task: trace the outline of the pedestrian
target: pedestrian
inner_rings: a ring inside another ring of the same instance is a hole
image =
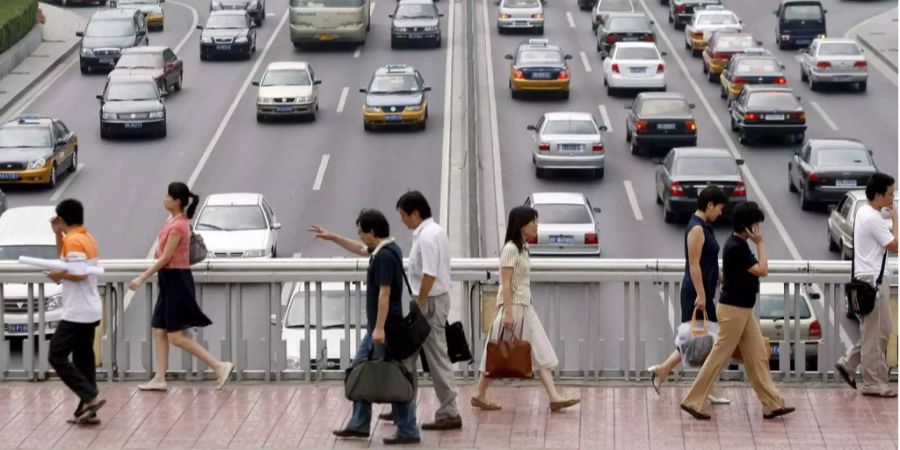
[[[190,223],[199,202],[199,196],[191,192],[185,183],[179,182],[169,183],[167,194],[163,201],[163,205],[170,215],[159,234],[154,264],[130,282],[129,288],[135,291],[149,278],[157,273],[159,293],[151,319],[152,332],[157,351],[157,365],[155,375],[148,383],[139,385],[139,390],[152,391],[167,391],[166,377],[170,344],[187,352],[203,361],[214,371],[217,380],[216,389],[221,389],[230,377],[234,364],[218,360],[189,335],[189,328],[209,326],[212,322],[202,311],[196,301],[194,281],[190,267],[190,245],[191,227]]]
[[[412,231],[413,241],[409,259],[409,279],[414,296],[421,310],[431,327],[431,331],[421,350],[425,355],[434,384],[435,393],[440,405],[434,414],[434,422],[422,424],[422,430],[446,430],[463,428],[456,400],[458,395],[455,383],[453,367],[449,357],[445,330],[450,308],[450,289],[451,285],[449,240],[443,228],[433,219],[430,206],[423,194],[418,191],[409,191],[398,199],[396,207],[405,226]],[[384,414],[378,417],[385,420],[390,420],[391,414]],[[413,357],[414,361],[418,352]]]
[[[60,321],[51,339],[48,358],[50,364],[60,378],[80,399],[74,414],[67,422],[85,425],[96,425],[101,422],[96,413],[107,402],[100,397],[96,381],[96,364],[93,347],[95,329],[100,323],[102,310],[96,275],[76,275],[63,271],[53,271],[47,275],[52,281],[62,284],[62,298],[63,310]],[[74,199],[65,199],[55,207],[56,217],[51,219],[51,226],[56,238],[57,251],[63,261],[86,261],[88,265],[96,266],[99,255],[97,243],[84,225],[84,212],[82,203]]]
[[[500,410],[501,406],[488,400],[487,392],[492,380],[485,376],[487,344],[495,330],[498,335],[501,328],[511,332],[507,338],[515,337],[530,344],[532,352],[532,369],[538,372],[542,384],[549,398],[551,411],[558,411],[578,404],[581,400],[562,397],[557,391],[550,370],[558,365],[558,360],[551,343],[533,307],[530,285],[530,261],[527,241],[537,239],[538,214],[535,209],[525,206],[517,206],[510,211],[504,243],[500,255],[500,272],[501,284],[497,294],[498,309],[492,322],[491,331],[485,340],[485,347],[480,366],[481,374],[477,395],[471,398],[471,406],[486,410]]]
[[[878,277],[887,251],[896,253],[898,249],[898,222],[897,211],[893,208],[895,185],[895,179],[887,174],[877,173],[871,177],[865,191],[868,202],[860,207],[856,213],[853,234],[854,249],[853,253],[855,272],[852,276],[873,286],[879,291],[876,297],[874,309],[868,314],[861,316],[860,325],[861,339],[840,358],[835,366],[844,381],[854,389],[858,388],[855,381],[857,367],[862,365],[862,394],[866,396],[889,398],[897,398],[897,392],[889,388],[889,370],[886,358],[888,341],[892,331],[892,312],[880,288]],[[889,230],[881,211],[890,216],[891,222]]]
[[[764,419],[771,419],[793,412],[796,408],[787,406],[774,385],[769,368],[769,357],[754,308],[759,290],[759,279],[768,275],[768,264],[766,248],[760,225],[764,220],[764,214],[755,202],[742,202],[735,207],[733,214],[733,233],[725,242],[723,252],[723,285],[718,307],[719,333],[711,351],[680,407],[698,420],[709,420],[711,416],[703,412],[707,399],[720,372],[730,361],[736,348],[740,350],[747,377],[762,404]],[[757,248],[758,259],[751,250],[747,240],[753,241]]]
[[[706,310],[708,321],[717,322],[714,300],[720,277],[718,262],[719,246],[711,224],[719,219],[722,215],[728,199],[727,195],[720,187],[711,185],[703,189],[697,197],[697,209],[690,218],[686,227],[684,245],[686,263],[680,293],[681,323],[689,322],[695,317],[702,318],[701,310]],[[677,348],[663,363],[649,367],[652,386],[659,396],[661,386],[682,360]],[[715,404],[729,404],[729,400],[714,394],[708,399]]]
[[[366,299],[367,333],[357,347],[354,364],[367,358],[371,351],[373,358],[383,358],[390,343],[386,342],[385,323],[402,320],[403,265],[402,251],[391,236],[388,221],[380,211],[364,208],[356,219],[357,234],[361,240],[354,240],[329,231],[318,225],[313,225],[310,229],[318,239],[331,241],[353,254],[370,257],[366,281]],[[420,436],[416,416],[416,399],[410,402],[392,404],[393,420],[398,427],[396,435],[382,439],[385,445],[392,445],[420,443]],[[370,402],[354,402],[351,417],[345,428],[333,431],[334,436],[344,438],[369,438],[372,406]],[[406,359],[402,363],[415,374],[415,356]]]

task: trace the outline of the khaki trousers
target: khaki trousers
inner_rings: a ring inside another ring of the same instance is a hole
[[[861,338],[838,362],[854,377],[858,366],[862,365],[862,374],[863,384],[860,390],[865,393],[881,393],[890,390],[887,360],[887,345],[892,331],[893,325],[891,317],[892,313],[886,297],[884,289],[880,289],[872,312],[864,316],[860,316],[860,328]],[[861,279],[874,283],[874,277],[860,277]]]
[[[742,308],[720,303],[717,308],[720,329],[718,337],[710,353],[682,404],[702,413],[709,395],[722,370],[730,361],[735,348],[740,348],[744,362],[745,370],[750,383],[762,404],[764,414],[784,407],[784,400],[773,384],[763,338],[759,325],[752,308]]]

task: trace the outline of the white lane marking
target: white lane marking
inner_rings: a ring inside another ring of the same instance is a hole
[[[570,28],[574,28],[576,27],[572,13],[567,11],[566,13],[566,17],[569,24]]]
[[[170,0],[170,3],[189,9],[192,15],[192,23],[188,31],[182,38],[173,50],[176,54],[180,52],[183,47],[192,36],[198,24],[199,20],[198,12],[195,8],[190,5],[174,0]]]
[[[635,220],[642,221],[643,219],[642,213],[639,206],[638,201],[633,188],[632,182],[629,180],[624,180],[624,186],[626,191],[626,195],[631,206]]]
[[[371,14],[372,16],[376,5],[376,2],[372,1],[370,5],[370,9],[369,13],[371,18]]]
[[[225,115],[222,119],[215,133],[203,153],[195,168],[187,182],[188,188],[193,186],[212,153],[218,141],[221,137],[243,96],[246,92],[267,54],[278,37],[289,16],[289,9],[283,15],[274,31],[267,42],[265,47],[245,79]],[[127,310],[136,292],[128,289],[123,298],[124,302],[124,308]],[[144,259],[149,259],[153,257],[159,241],[155,240]]]
[[[273,17],[276,15],[273,13],[268,13],[267,12],[266,17]]]
[[[662,303],[667,305],[668,309],[667,320],[669,324],[669,329],[675,330],[676,326],[675,321],[674,302],[674,298],[671,302],[666,302],[665,296],[665,292],[659,291],[659,296]]]
[[[55,203],[62,195],[65,191],[72,183],[76,177],[83,169],[85,165],[84,163],[79,163],[77,167],[75,172],[68,175],[63,183],[58,186],[56,190],[50,198],[50,202]]]
[[[661,38],[670,50],[669,54],[674,57],[680,68],[719,132],[732,155],[738,159],[743,159],[730,133],[725,128],[703,92],[691,74],[682,57],[656,19],[650,8],[646,4],[645,0],[638,0],[648,16],[654,23],[658,30],[657,36]],[[746,182],[755,193],[757,198],[781,237],[793,259],[798,260],[802,259],[799,251],[788,233],[784,224],[747,165],[742,165],[741,169]]]
[[[492,61],[492,52],[490,22],[488,15],[487,1],[482,1],[482,20],[486,57],[488,62],[487,69],[491,131],[491,151],[493,162],[493,176],[495,196],[498,242],[503,242],[506,224],[505,213],[504,194],[502,189],[500,149],[499,145],[498,116],[496,102],[496,93],[494,83],[494,73]]]
[[[813,107],[822,117],[826,123],[832,130],[836,131],[840,130],[836,123],[832,120],[823,108],[815,101],[810,101],[810,103]]]
[[[793,57],[797,62],[802,62],[803,59],[801,55],[797,54],[793,55]]]
[[[461,4],[454,2],[450,2],[448,21],[447,53],[445,59],[445,66],[443,126],[441,157],[440,200],[440,221],[448,227],[451,222],[449,216],[450,195],[449,191],[450,177],[450,157],[452,105],[452,90],[453,76],[452,63],[454,54],[455,10]]]
[[[322,157],[313,186],[313,191],[319,191],[321,187],[330,157],[330,154],[324,154]]]
[[[349,87],[344,87],[342,90],[341,94],[337,108],[337,113],[342,113],[344,109],[346,101],[349,91]]]
[[[603,123],[607,127],[606,133],[613,133],[613,128],[611,124],[611,121],[606,108],[604,104],[599,104],[598,107]]]
[[[587,56],[585,52],[584,51],[580,51],[580,56],[583,64],[585,68],[585,71],[589,73],[592,72],[592,69]]]
[[[354,52],[353,54],[353,58],[359,58],[361,54],[362,46],[358,46]]]

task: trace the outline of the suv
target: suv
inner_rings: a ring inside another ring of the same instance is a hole
[[[89,73],[95,69],[113,69],[119,58],[123,49],[138,46],[149,45],[147,21],[144,15],[139,9],[112,9],[97,11],[91,17],[84,31],[76,32],[76,36],[82,37],[80,52],[80,69],[83,74]]]
[[[775,39],[780,49],[807,47],[814,39],[826,36],[826,23],[825,16],[827,12],[818,0],[784,0],[773,13],[777,18],[776,33]]]
[[[364,109],[364,128],[367,132],[378,126],[416,125],[419,129],[425,129],[428,116],[428,102],[426,94],[432,89],[424,84],[424,80],[420,72],[414,67],[402,64],[384,66],[376,70],[369,83],[367,88],[361,88],[360,92],[366,94]]]

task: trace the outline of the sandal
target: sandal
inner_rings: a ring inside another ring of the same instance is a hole
[[[489,411],[501,410],[503,408],[499,405],[494,403],[488,402],[482,400],[477,397],[471,397],[470,404],[474,407],[484,410]]]
[[[161,382],[156,382],[152,380],[150,382],[143,384],[137,386],[140,391],[159,391],[164,392],[168,389],[167,385],[165,381]]]
[[[580,399],[567,399],[563,400],[554,402],[550,402],[550,408],[552,412],[557,412],[561,410],[569,407],[574,406],[580,403]]]
[[[657,395],[661,395],[660,389],[662,384],[662,379],[658,378],[656,371],[657,366],[653,365],[647,369],[650,374],[650,378],[651,384],[655,391]]]
[[[221,390],[228,381],[232,372],[234,368],[234,364],[230,362],[223,362],[221,373],[217,374],[217,381],[216,390]]]
[[[92,405],[85,404],[82,409],[81,414],[77,417],[80,425],[82,421],[88,419],[92,416],[96,417],[97,412],[106,404],[106,400],[101,398],[98,402]]]

